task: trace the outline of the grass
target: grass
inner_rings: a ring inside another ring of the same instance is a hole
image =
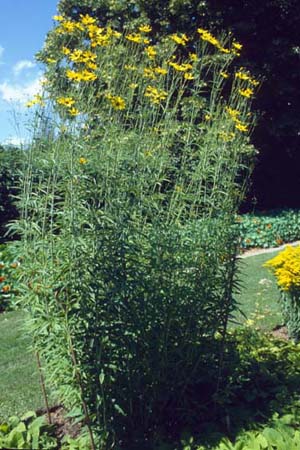
[[[282,324],[282,316],[279,301],[280,295],[276,283],[275,277],[271,274],[269,270],[263,267],[264,263],[276,255],[279,251],[275,252],[248,257],[240,260],[240,285],[241,291],[236,297],[239,303],[239,307],[246,317],[239,313],[237,319],[243,324],[246,320],[246,324],[255,326],[265,331],[271,330],[275,327]]]
[[[24,320],[24,313],[20,311],[14,311],[5,313],[0,315],[0,378],[1,382],[0,397],[0,421],[14,415],[20,415],[29,410],[35,410],[43,407],[43,402],[38,373],[34,355],[28,350],[30,342],[29,338],[25,336],[22,327]]]
[[[0,422],[12,415],[19,415],[28,410],[34,410],[44,407],[34,355],[28,349],[30,342],[21,328],[24,321],[24,313],[20,311],[14,311],[0,315],[0,377],[1,381],[0,398]],[[240,260],[240,271],[241,291],[236,297],[246,318],[240,313],[237,318],[240,323],[256,326],[267,331],[282,323],[282,317],[278,301],[279,295],[274,277],[267,269],[262,267],[263,263],[275,255],[276,252],[246,258]]]

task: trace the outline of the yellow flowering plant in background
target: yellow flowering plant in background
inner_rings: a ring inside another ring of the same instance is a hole
[[[300,247],[294,247],[287,244],[286,248],[273,258],[265,263],[264,266],[269,268],[275,275],[277,283],[282,295],[282,306],[285,320],[290,336],[299,342],[300,336]]]

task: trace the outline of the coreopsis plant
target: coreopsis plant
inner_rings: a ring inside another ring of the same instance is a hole
[[[286,248],[273,258],[265,263],[265,267],[269,267],[276,277],[278,286],[281,292],[281,302],[285,320],[290,336],[298,342],[300,338],[300,247],[293,247],[289,245]]]
[[[19,203],[23,212],[17,231],[22,234],[23,300],[31,315],[31,329],[36,347],[44,361],[49,380],[67,407],[81,407],[93,448],[111,448],[116,441],[121,448],[151,441],[160,433],[169,434],[201,419],[202,405],[195,401],[194,394],[206,382],[210,384],[210,402],[215,396],[219,380],[205,380],[208,365],[221,365],[228,320],[233,314],[236,306],[233,295],[236,267],[236,234],[233,217],[242,197],[255,150],[248,141],[253,122],[250,110],[251,99],[257,83],[245,69],[230,74],[230,64],[241,50],[241,45],[233,40],[216,38],[207,30],[199,29],[194,36],[180,33],[153,39],[151,27],[146,24],[122,34],[109,27],[103,27],[91,16],[81,14],[77,21],[56,15],[55,41],[48,40],[43,53],[47,64],[43,100],[51,104],[54,111],[52,139],[44,139],[38,131],[28,154],[28,169],[24,176],[24,193]],[[222,339],[215,344],[215,333],[221,333]]]

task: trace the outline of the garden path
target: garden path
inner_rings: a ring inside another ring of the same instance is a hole
[[[286,243],[278,247],[268,248],[254,248],[246,251],[238,257],[242,258],[246,258],[252,256],[254,256],[265,253],[270,253],[284,249],[287,245],[296,246],[300,245],[300,241],[299,240],[294,242],[288,243]]]

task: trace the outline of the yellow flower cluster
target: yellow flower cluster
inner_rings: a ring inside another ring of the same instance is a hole
[[[73,98],[69,97],[60,97],[56,100],[58,104],[69,108],[73,106],[75,104],[75,100]]]
[[[248,125],[240,121],[238,117],[241,113],[237,110],[229,107],[226,107],[226,110],[230,117],[232,119],[235,124],[235,128],[240,131],[243,132],[248,132],[249,130]]]
[[[249,73],[244,72],[240,69],[239,71],[235,73],[235,77],[244,81],[247,81],[254,86],[258,86],[259,84],[260,83],[248,74]]]
[[[245,88],[247,89],[239,89],[238,93],[244,97],[249,98],[254,94],[254,93],[253,89],[249,88]]]
[[[236,135],[232,132],[230,132],[220,131],[219,133],[219,137],[225,142],[230,142],[234,140],[235,136]]]
[[[125,70],[132,71],[136,71],[137,69],[137,67],[132,65],[125,64],[124,67]]]
[[[201,39],[207,42],[208,42],[220,50],[221,52],[226,53],[230,53],[230,50],[223,47],[218,39],[213,36],[210,32],[204,29],[200,28],[198,28],[197,31],[200,36]]]
[[[93,81],[97,79],[97,75],[93,72],[89,71],[85,69],[81,71],[75,71],[68,69],[66,72],[66,74],[67,78],[73,81],[78,82],[84,81],[87,82]]]
[[[181,45],[185,46],[189,39],[186,35],[187,34],[176,35],[178,34],[172,34],[171,36],[170,34],[170,39],[174,41],[176,43],[180,45]]]
[[[45,106],[45,103],[41,95],[40,94],[36,94],[31,101],[30,101],[26,103],[26,107],[30,108],[36,105],[39,105],[43,107]]]
[[[96,23],[96,19],[88,15],[82,15],[81,13],[79,22],[69,20],[61,16],[54,16],[53,19],[59,22],[59,26],[54,30],[58,34],[72,34],[78,32],[86,32],[90,40],[90,44],[92,48],[99,46],[106,46],[110,44],[112,37],[120,37],[122,34],[113,30],[109,27],[105,28],[98,27]]]
[[[157,75],[165,75],[168,73],[167,69],[166,69],[162,67],[158,66],[156,67],[147,67],[143,69],[143,76],[150,79],[155,80],[157,79]]]
[[[240,52],[242,49],[243,45],[237,42],[233,42],[232,47],[232,51],[236,56],[240,56]]]
[[[87,64],[85,63],[95,62],[97,55],[91,51],[90,50],[86,50],[76,49],[71,53],[70,52],[69,57],[72,62],[78,63],[82,63]]]
[[[226,79],[229,78],[229,74],[226,72],[221,71],[220,74],[222,77]]]
[[[144,95],[150,99],[151,103],[155,104],[159,104],[167,98],[167,92],[163,90],[161,90],[151,86],[147,86],[146,90]]]
[[[175,69],[176,71],[183,72],[187,72],[187,71],[192,69],[194,67],[191,64],[187,63],[177,64],[179,63],[173,62],[169,62],[169,65]]]
[[[92,24],[87,26],[89,38],[91,42],[91,47],[94,48],[99,46],[102,47],[108,46],[111,42],[113,37],[120,38],[121,34],[121,33],[115,31],[110,28],[111,27],[105,28],[101,28],[94,24]]]
[[[265,263],[264,266],[270,268],[274,273],[277,279],[278,286],[284,291],[296,290],[300,290],[300,247],[287,246],[283,251],[273,258]]]
[[[150,43],[149,39],[145,38],[140,34],[136,33],[132,33],[125,36],[125,38],[129,41],[139,44],[144,44],[148,45]]]
[[[74,107],[75,101],[72,97],[58,97],[56,100],[57,103],[62,106],[68,108],[68,111],[71,116],[76,116],[81,112],[76,108]]]
[[[145,51],[147,55],[149,58],[150,59],[154,59],[157,54],[157,53],[156,49],[152,46],[149,46],[145,48]]]
[[[139,27],[139,31],[143,33],[150,33],[152,31],[152,27],[149,25],[144,25]]]
[[[105,96],[109,101],[112,107],[116,110],[123,110],[126,108],[126,104],[124,99],[123,98],[119,96],[115,96],[111,94],[106,94],[106,96]]]
[[[169,72],[166,69],[158,66],[159,67],[154,67],[153,70],[156,74],[161,75],[165,75]]]

